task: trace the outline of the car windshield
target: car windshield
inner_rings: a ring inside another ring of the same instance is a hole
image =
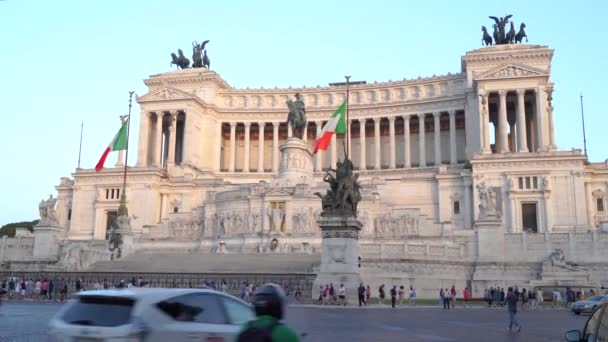
[[[79,296],[73,304],[69,306],[60,319],[69,324],[109,327],[113,327],[123,325],[129,322],[132,309],[135,303],[135,299],[121,297],[99,296]]]
[[[594,296],[587,298],[587,301],[600,301],[604,299],[604,296]]]

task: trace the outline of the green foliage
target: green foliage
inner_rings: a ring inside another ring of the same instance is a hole
[[[4,226],[0,227],[0,237],[5,236],[5,235],[9,237],[14,237],[15,235],[16,228],[26,228],[31,232],[33,232],[33,227],[39,222],[38,218],[37,220],[29,221],[18,222],[6,224]]]

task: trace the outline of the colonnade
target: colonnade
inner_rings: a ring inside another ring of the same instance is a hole
[[[349,146],[349,152],[358,170],[372,170],[403,168],[410,168],[413,164],[411,155],[412,143],[412,137],[410,125],[412,119],[418,121],[417,135],[418,143],[418,162],[416,166],[423,167],[445,163],[458,164],[456,130],[456,110],[451,110],[424,114],[412,114],[383,117],[350,119],[351,139]],[[279,148],[280,137],[291,137],[291,128],[280,122],[239,122],[231,121],[221,125],[230,136],[225,140],[228,150],[220,168],[227,172],[265,172],[264,165],[266,153],[271,153],[271,172],[278,172]],[[343,140],[334,135],[328,151],[320,151],[314,158],[315,171],[322,171],[325,163],[327,167],[335,167],[339,153],[341,158],[342,145],[338,139]],[[319,136],[325,122],[320,120],[310,120],[304,131],[304,139],[312,147],[315,136]],[[257,168],[251,168],[251,146],[254,142],[251,138],[252,125],[257,125]],[[449,141],[441,141],[441,119],[443,113],[447,113],[449,120]],[[265,127],[272,124],[272,144],[270,150],[266,147]],[[383,121],[388,123],[388,146],[382,147],[383,127],[386,132],[386,125],[380,126]],[[433,161],[426,162],[427,144],[433,144]],[[402,144],[403,164],[397,165],[397,144]],[[243,144],[242,153],[237,153],[237,128]],[[399,140],[396,134],[397,122],[398,117],[403,126],[398,128],[404,133]],[[442,156],[442,145],[449,144],[448,156]],[[358,156],[352,156],[352,147],[355,142],[358,147]],[[388,160],[382,160],[383,148],[388,148]],[[367,154],[367,148],[371,145],[374,149],[371,160]],[[433,132],[433,141],[427,141],[426,131]],[[367,144],[368,134],[373,133],[373,143]],[[352,124],[357,124],[359,128],[358,135]],[[242,164],[242,168],[237,168],[237,164]],[[329,165],[324,160],[329,158]],[[330,153],[329,157],[325,157],[326,153]],[[427,120],[431,116],[433,120]]]
[[[480,92],[482,133],[481,142],[482,153],[507,153],[514,152],[523,153],[555,148],[552,113],[547,108],[545,98],[547,91],[544,87],[529,89],[500,90],[485,92]],[[495,147],[492,151],[490,140],[491,133],[490,128],[490,121],[494,122]],[[493,112],[485,104],[491,104],[496,108]],[[544,126],[548,129],[548,134],[543,134],[545,131]],[[514,108],[514,111],[508,111],[508,108]],[[492,115],[495,120],[490,120]]]

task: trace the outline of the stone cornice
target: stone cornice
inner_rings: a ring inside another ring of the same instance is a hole
[[[558,152],[535,152],[531,153],[491,154],[487,155],[479,154],[474,157],[471,161],[474,172],[483,169],[492,169],[505,170],[511,167],[517,167],[540,168],[542,167],[551,169],[559,167],[579,168],[582,169],[586,158],[585,156],[576,151],[560,151]]]
[[[494,64],[500,64],[506,61],[510,61],[526,59],[544,59],[550,61],[552,59],[554,51],[547,46],[542,45],[522,44],[511,44],[507,45],[501,45],[485,47],[467,52],[465,56],[462,57],[463,68],[469,64],[487,64],[488,62]]]

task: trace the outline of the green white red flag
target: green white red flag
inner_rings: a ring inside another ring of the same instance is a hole
[[[331,117],[322,129],[319,136],[316,138],[314,147],[313,154],[315,154],[320,150],[327,150],[328,147],[334,134],[344,134],[347,132],[346,121],[346,112],[347,100],[345,99],[342,104],[338,107]]]
[[[127,137],[128,117],[122,125],[120,129],[116,134],[108,146],[103,153],[100,159],[95,167],[96,172],[99,172],[103,167],[107,157],[109,153],[113,151],[126,150],[127,146]]]

